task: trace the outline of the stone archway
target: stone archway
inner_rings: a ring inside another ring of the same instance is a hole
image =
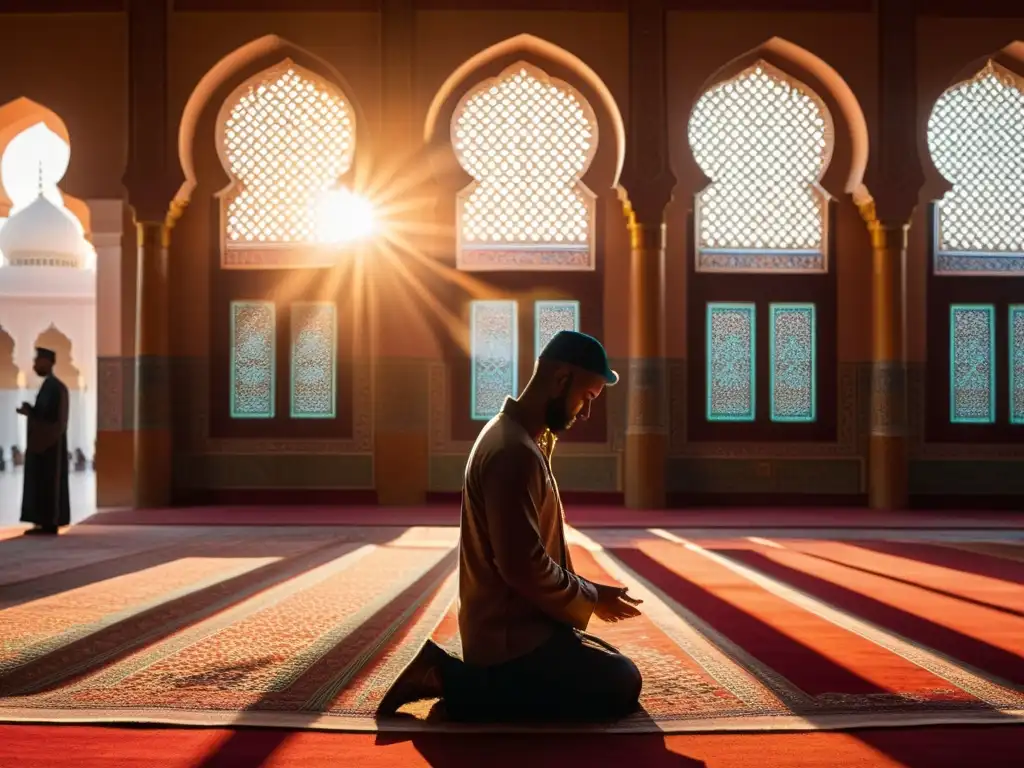
[[[52,323],[47,329],[37,336],[34,347],[50,349],[56,353],[57,359],[53,374],[64,383],[69,390],[77,390],[82,387],[81,372],[74,362],[73,341]]]

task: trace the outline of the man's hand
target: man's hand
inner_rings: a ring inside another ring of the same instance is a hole
[[[28,415],[31,413],[32,407],[29,403],[23,402],[16,412],[21,415]]]
[[[602,620],[608,622],[614,622],[642,615],[636,606],[641,604],[642,600],[636,599],[628,595],[626,587],[615,587],[598,584],[594,584],[598,594],[598,600],[594,613]]]

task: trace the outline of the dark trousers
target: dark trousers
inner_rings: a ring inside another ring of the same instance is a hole
[[[642,680],[639,670],[631,660],[606,643],[584,633],[568,629],[558,631],[552,638],[530,653],[505,663],[490,667],[473,667],[452,656],[440,667],[447,713],[455,721],[579,721],[608,720],[624,717],[637,709]]]

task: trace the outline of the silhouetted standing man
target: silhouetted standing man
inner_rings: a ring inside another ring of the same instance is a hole
[[[34,406],[24,402],[16,412],[28,418],[27,445],[24,467],[24,483],[21,520],[35,525],[26,534],[57,534],[59,527],[70,525],[69,470],[67,440],[66,436],[69,412],[69,397],[67,387],[52,374],[57,355],[52,350],[37,348],[33,369],[44,380]]]

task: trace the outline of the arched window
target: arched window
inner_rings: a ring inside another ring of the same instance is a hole
[[[695,198],[688,309],[689,333],[690,383],[688,437],[692,440],[825,440],[835,433],[835,276],[829,262],[830,197],[820,183],[833,154],[835,130],[825,102],[806,86],[762,60],[705,91],[692,109],[688,138],[696,161],[711,182]]]
[[[345,439],[352,433],[353,333],[338,330],[355,327],[352,305],[345,296],[352,288],[350,274],[323,280],[273,270],[337,266],[338,249],[321,247],[333,243],[332,221],[324,218],[325,208],[353,165],[356,139],[354,108],[337,85],[287,60],[246,80],[221,106],[216,139],[219,158],[233,180],[222,196],[222,262],[211,293],[216,321],[211,357],[216,360],[214,435],[238,438],[276,436]]]
[[[827,270],[827,194],[819,185],[831,158],[834,133],[831,118],[823,102],[806,87],[761,61],[738,75],[713,87],[700,98],[692,113],[689,130],[690,144],[697,163],[712,182],[698,195],[695,215],[697,228],[697,270],[764,270],[798,272],[814,272]]]
[[[457,208],[458,268],[468,270],[590,270],[594,268],[594,195],[580,180],[589,166],[597,149],[597,123],[588,101],[567,84],[551,78],[534,66],[520,62],[471,90],[456,108],[452,121],[452,141],[459,163],[475,180],[460,193]]]
[[[935,167],[952,185],[952,189],[938,202],[935,220],[935,271],[942,273],[972,274],[1013,273],[1024,274],[1024,97],[1024,79],[992,62],[974,77],[947,90],[936,103],[928,124],[928,144]]]
[[[935,167],[953,187],[932,207],[932,265],[928,286],[929,438],[940,440],[995,442],[1020,440],[1018,425],[1024,424],[1024,78],[991,61],[975,76],[948,89],[935,103],[928,125],[928,145]]]
[[[225,201],[223,267],[266,267],[324,266],[317,249],[309,247],[325,241],[330,223],[319,216],[322,199],[352,167],[355,148],[355,116],[347,99],[335,85],[322,79],[287,60],[247,81],[224,103],[219,122],[218,150],[225,168],[234,181]]]

